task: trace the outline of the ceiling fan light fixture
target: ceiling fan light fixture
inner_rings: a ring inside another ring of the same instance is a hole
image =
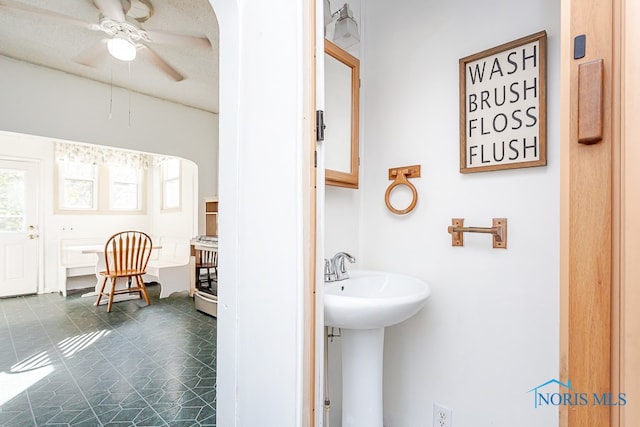
[[[119,60],[127,62],[133,61],[136,57],[137,50],[134,44],[130,41],[124,38],[120,37],[115,37],[108,40],[107,44],[107,48],[111,56]]]

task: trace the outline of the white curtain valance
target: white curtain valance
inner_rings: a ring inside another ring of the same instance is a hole
[[[55,158],[59,161],[67,161],[97,164],[101,164],[131,167],[141,169],[147,169],[151,162],[149,155],[142,153],[108,147],[60,142],[55,142]]]

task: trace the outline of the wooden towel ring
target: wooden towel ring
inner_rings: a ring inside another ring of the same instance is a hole
[[[418,197],[417,191],[414,185],[408,181],[407,177],[420,177],[420,165],[389,169],[389,178],[394,180],[385,192],[385,204],[390,211],[396,214],[406,214],[412,211],[415,207],[417,203]],[[390,202],[390,195],[393,189],[400,185],[404,185],[408,186],[412,193],[412,200],[408,207],[404,209],[395,209]]]

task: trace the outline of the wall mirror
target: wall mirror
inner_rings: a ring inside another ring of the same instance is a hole
[[[325,40],[325,122],[326,126],[324,143],[326,184],[336,186],[352,188],[358,188],[359,160],[359,88],[360,84],[359,71],[359,60],[330,41]]]

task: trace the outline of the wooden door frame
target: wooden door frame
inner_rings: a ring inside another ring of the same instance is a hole
[[[640,298],[640,213],[640,197],[635,187],[640,180],[640,173],[635,166],[640,160],[640,148],[636,147],[640,136],[634,115],[640,108],[640,86],[636,82],[640,61],[637,50],[640,45],[640,33],[636,24],[640,16],[640,8],[634,0],[614,0],[610,2],[586,0],[562,0],[561,97],[561,248],[560,379],[565,384],[568,380],[578,392],[624,394],[627,405],[605,405],[560,406],[560,427],[594,426],[631,427],[640,424],[640,413],[637,409],[640,392],[640,319],[632,303]],[[603,59],[602,140],[592,145],[579,144],[578,139],[578,77],[580,64]],[[573,37],[586,34],[586,54],[584,58],[574,60]]]
[[[591,2],[587,0],[562,0],[561,81],[561,222],[560,377],[561,382],[573,385],[574,390],[590,393],[611,390],[611,357],[613,254],[613,197],[612,188],[613,164],[612,99],[613,95],[612,32],[613,6],[610,2]],[[602,141],[589,145],[578,143],[578,81],[579,65],[599,59],[604,60],[602,112]],[[610,425],[610,411],[607,407],[588,404],[583,406],[560,406],[560,427],[594,426],[605,427]],[[573,41],[575,37],[582,34],[586,35],[586,55],[580,59],[574,59]]]
[[[635,0],[621,0],[619,24],[620,30],[620,103],[620,132],[619,193],[619,238],[617,242],[619,265],[619,291],[615,299],[614,312],[618,306],[619,316],[615,317],[613,357],[614,355],[614,389],[625,393],[629,406],[615,408],[612,415],[612,426],[621,427],[632,427],[640,425],[640,412],[638,408],[640,400],[640,315],[635,305],[640,299],[640,226],[640,194],[637,189],[640,178],[640,171],[637,166],[640,161],[640,130],[637,125],[637,113],[640,109],[640,85],[638,81],[638,70],[640,70],[640,30],[637,25],[640,20],[640,4]]]
[[[316,161],[316,146],[317,142],[315,113],[316,107],[316,51],[317,47],[316,20],[316,0],[307,0],[304,4],[304,25],[306,29],[304,36],[304,63],[304,114],[306,125],[304,129],[304,154],[308,162],[305,169],[307,173],[306,191],[304,191],[304,199],[305,211],[310,215],[304,220],[305,251],[304,264],[305,278],[304,297],[303,380],[303,426],[315,427],[318,414],[317,390],[318,384],[317,380],[322,368],[322,360],[317,359],[317,342],[322,338],[317,336],[317,294],[316,290],[317,282],[317,211],[317,191],[316,187],[318,171]]]

